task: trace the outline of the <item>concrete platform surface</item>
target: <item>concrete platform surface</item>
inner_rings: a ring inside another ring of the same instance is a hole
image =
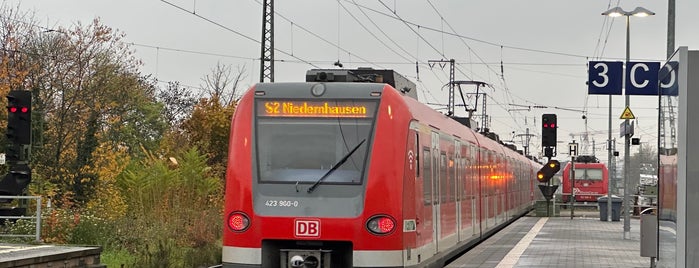
[[[78,246],[37,245],[28,245],[0,243],[0,268],[11,267],[30,267],[34,268],[49,267],[87,267],[91,268],[106,267],[100,263],[100,255],[102,250],[100,247]]]
[[[576,217],[572,220],[568,217],[522,217],[485,241],[481,243],[446,266],[451,268],[460,267],[552,267],[589,268],[609,267],[617,268],[650,267],[650,258],[640,256],[640,220],[632,218],[630,222],[631,229],[629,238],[623,240],[623,218],[619,221],[600,221],[598,214],[581,217],[576,210]]]

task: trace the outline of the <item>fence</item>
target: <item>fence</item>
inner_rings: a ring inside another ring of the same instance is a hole
[[[554,216],[561,216],[560,211],[565,209],[569,210],[571,209],[570,194],[559,194],[561,193],[555,195],[549,203],[542,200],[537,201],[536,208],[536,216],[545,216],[549,215]],[[657,195],[649,195],[629,195],[630,203],[628,207],[630,215],[640,215],[642,210],[649,208],[653,208],[657,207]],[[572,204],[575,210],[582,207],[583,211],[592,209],[595,211],[599,210],[598,201],[579,201]],[[582,195],[592,196],[596,199],[606,195],[594,194],[576,194],[576,196],[584,196]],[[567,197],[568,201],[564,202],[561,202],[563,196]],[[622,198],[622,195],[617,197]],[[547,209],[547,203],[549,207]]]
[[[9,216],[0,215],[0,219],[4,220],[21,219],[25,219],[34,220],[35,226],[35,234],[12,234],[0,233],[0,237],[34,237],[36,242],[40,242],[41,240],[40,236],[41,232],[41,206],[42,202],[40,196],[0,196],[0,199],[9,199],[7,200],[22,199],[29,200],[34,199],[36,202],[36,208],[34,216]]]

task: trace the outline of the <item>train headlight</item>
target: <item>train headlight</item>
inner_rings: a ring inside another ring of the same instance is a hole
[[[250,220],[248,216],[242,212],[236,211],[237,212],[233,212],[229,215],[227,223],[230,229],[235,232],[240,232],[244,231],[248,228],[250,224]]]
[[[390,233],[395,229],[396,223],[394,219],[386,215],[377,215],[372,217],[368,220],[366,224],[366,228],[373,234],[382,235]]]

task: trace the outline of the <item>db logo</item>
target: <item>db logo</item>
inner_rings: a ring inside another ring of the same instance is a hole
[[[295,228],[294,233],[296,237],[320,237],[320,220],[303,220],[295,219]]]

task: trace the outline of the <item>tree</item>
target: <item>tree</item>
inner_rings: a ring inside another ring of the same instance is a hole
[[[211,74],[207,75],[202,79],[204,83],[203,87],[207,92],[209,97],[217,97],[221,101],[221,105],[226,106],[234,104],[238,99],[237,91],[240,83],[245,77],[245,66],[238,66],[237,71],[235,75],[232,74],[231,66],[222,64],[221,62],[217,62],[217,65],[211,70]]]
[[[236,92],[241,80],[244,76],[245,67],[238,67],[238,73],[234,75],[231,74],[231,68],[218,63],[211,73],[202,80],[206,83],[203,86],[209,96],[201,99],[198,102],[194,107],[190,117],[183,121],[182,128],[181,138],[198,147],[208,158],[208,163],[212,168],[215,175],[223,180],[225,172],[225,168],[227,161],[227,151],[230,132],[230,127],[231,119],[237,103]]]
[[[174,81],[176,82],[168,82],[166,87],[158,91],[157,96],[158,100],[164,104],[164,111],[166,120],[172,129],[179,129],[182,123],[190,114],[197,101],[192,92],[188,88],[180,86],[180,82]]]
[[[121,41],[124,35],[101,24],[98,18],[90,24],[84,26],[79,23],[68,29],[59,28],[49,33],[37,33],[29,28],[23,32],[11,31],[7,40],[18,40],[17,35],[26,38],[19,46],[23,58],[9,61],[22,61],[24,65],[6,64],[12,70],[27,72],[17,87],[31,89],[33,96],[33,109],[38,123],[34,129],[33,158],[34,174],[39,174],[50,183],[58,186],[59,192],[72,191],[77,201],[87,202],[99,178],[94,172],[87,172],[84,167],[93,165],[93,154],[99,146],[106,145],[125,150],[128,154],[137,156],[142,153],[141,147],[156,150],[167,126],[161,114],[163,107],[155,98],[155,86],[138,73],[139,60],[133,57],[133,51]],[[17,29],[9,24],[10,29]]]

